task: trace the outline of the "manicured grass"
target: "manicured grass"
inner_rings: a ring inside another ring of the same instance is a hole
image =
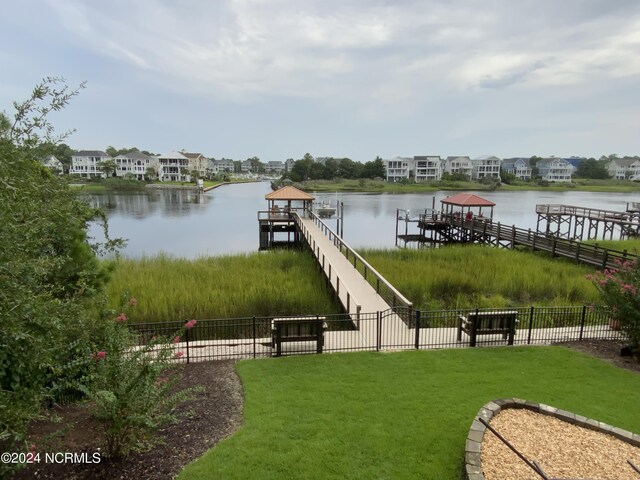
[[[293,251],[273,251],[256,254],[200,258],[196,260],[159,256],[137,259],[118,259],[108,289],[113,308],[118,308],[118,302],[124,291],[138,299],[138,305],[132,315],[132,322],[153,322],[195,319],[227,318],[259,316],[290,315],[305,313],[338,313],[340,310],[311,256],[305,252]]]
[[[592,304],[601,301],[597,291],[584,275],[594,272],[594,268],[558,259],[553,259],[529,252],[501,249],[479,245],[454,245],[438,248],[387,250],[363,250],[359,253],[393,285],[419,309],[435,310],[439,309],[478,308],[539,305],[554,306]]]
[[[619,369],[599,360],[559,347],[505,347],[497,348],[389,353],[354,353],[244,361],[236,365],[245,389],[244,424],[238,432],[187,466],[179,476],[179,480],[230,479],[390,479],[403,478],[460,479],[466,437],[474,415],[485,403],[498,398],[518,397],[554,406],[640,433],[640,413],[637,397],[640,386],[640,375]]]

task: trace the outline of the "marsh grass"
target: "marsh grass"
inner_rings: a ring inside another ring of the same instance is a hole
[[[620,251],[626,250],[629,254],[640,255],[640,238],[632,238],[634,239],[616,240],[599,240],[593,241],[593,240],[586,242],[600,247],[612,249]]]
[[[137,259],[118,259],[109,286],[110,299],[118,299],[124,291],[138,299],[138,305],[132,319],[136,323],[173,321],[189,319],[212,319],[263,316],[292,315],[304,313],[339,313],[340,309],[311,256],[304,252],[296,251],[273,251],[246,255],[207,257],[191,260],[162,255]]]
[[[458,245],[436,248],[389,250],[361,250],[360,254],[419,309],[430,310],[472,308],[498,308],[512,306],[555,306],[593,304],[599,302],[599,296],[594,286],[584,276],[594,271],[592,267],[574,264],[564,260],[547,258],[527,252],[501,249],[479,245]]]

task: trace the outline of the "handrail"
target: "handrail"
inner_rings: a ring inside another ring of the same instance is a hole
[[[331,264],[328,265],[328,272],[325,267],[324,254],[321,261],[319,249],[316,252],[315,245],[310,244],[308,233],[305,227],[300,221],[300,214],[297,212],[292,212],[292,217],[309,245],[320,266],[327,275],[330,283],[332,282],[333,278]],[[357,320],[359,323],[359,318],[363,307],[355,301],[352,302],[353,297],[349,287],[344,283],[342,283],[343,288],[346,292],[346,309],[348,314],[353,314],[357,315]],[[335,290],[336,288],[336,294],[340,299],[340,288],[341,284],[339,275],[335,275],[336,283]],[[352,311],[351,305],[355,307],[355,311]]]
[[[624,222],[631,217],[630,212],[609,210],[595,208],[574,206],[561,204],[536,204],[536,213],[541,214],[575,215],[593,219],[611,220],[615,220],[621,223],[636,223],[634,222]]]
[[[392,285],[373,267],[360,255],[351,247],[336,233],[320,219],[321,218],[312,211],[308,211],[309,216],[325,235],[331,240],[338,243],[341,252],[343,246],[347,252],[347,260],[350,253],[354,259],[354,268],[359,260],[365,269],[364,279],[371,284],[366,272],[370,272],[376,280],[375,288],[377,293],[380,294],[380,286],[386,287],[392,296],[392,303],[391,307],[401,306],[409,309],[413,309],[413,304],[405,297]],[[296,212],[298,216],[300,215]]]

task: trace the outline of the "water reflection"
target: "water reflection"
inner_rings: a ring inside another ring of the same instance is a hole
[[[110,218],[110,231],[113,236],[127,238],[129,243],[122,254],[132,257],[156,254],[162,252],[190,258],[206,255],[257,252],[259,243],[257,217],[257,210],[267,210],[267,203],[264,197],[271,190],[268,182],[247,184],[227,185],[203,194],[181,190],[153,190],[142,192],[116,193],[88,195],[87,199],[91,205],[104,208]],[[344,237],[353,247],[378,247],[389,248],[395,246],[395,221],[397,209],[409,209],[416,214],[433,205],[440,209],[440,200],[457,192],[440,192],[419,194],[366,194],[362,193],[316,194],[316,198],[327,200],[334,204],[338,200],[344,202]],[[493,192],[473,192],[496,203],[493,220],[523,228],[536,228],[535,205],[543,203],[572,205],[623,211],[627,202],[640,200],[639,196],[621,193],[561,192],[528,191],[518,192],[497,191]],[[100,230],[92,227],[90,232],[100,242]],[[327,221],[335,230],[336,218]]]

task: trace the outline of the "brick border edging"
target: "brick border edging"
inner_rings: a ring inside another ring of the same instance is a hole
[[[516,398],[507,398],[494,400],[486,404],[479,410],[472,423],[466,440],[463,478],[469,480],[484,480],[480,453],[482,441],[487,428],[477,419],[481,418],[490,423],[492,418],[502,410],[510,408],[527,409],[542,414],[554,417],[571,424],[610,435],[640,448],[640,435],[605,423],[550,406]]]

